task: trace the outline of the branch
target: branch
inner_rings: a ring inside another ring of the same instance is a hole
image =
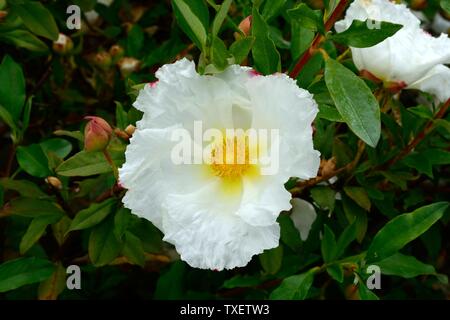
[[[317,50],[321,43],[325,40],[325,35],[317,34],[308,50],[306,51],[298,61],[292,70],[289,74],[290,78],[296,79],[306,64]],[[348,0],[341,0],[333,12],[330,16],[325,23],[325,32],[329,32],[335,23],[343,13],[347,5]]]

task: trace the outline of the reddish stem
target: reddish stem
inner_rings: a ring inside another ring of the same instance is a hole
[[[320,34],[317,34],[308,50],[302,55],[292,70],[289,74],[290,78],[296,79],[304,67],[313,55],[325,38],[326,37]],[[348,0],[341,0],[333,12],[330,16],[325,23],[325,32],[330,31],[333,26],[342,14],[347,6]]]

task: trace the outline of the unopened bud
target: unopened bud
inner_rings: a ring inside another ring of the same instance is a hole
[[[126,133],[130,136],[132,136],[136,129],[136,127],[132,125],[128,125],[125,130]]]
[[[111,46],[109,50],[109,53],[114,60],[116,61],[123,57],[124,55],[124,50],[121,46],[116,44],[116,45]]]
[[[410,4],[410,8],[413,10],[422,10],[426,8],[427,6],[427,0],[412,0]]]
[[[8,12],[3,10],[0,10],[0,22],[1,22],[5,19],[8,14]]]
[[[240,23],[238,27],[243,33],[245,36],[249,36],[251,34],[252,20],[252,15],[248,16],[243,20]]]
[[[88,116],[84,118],[90,121],[86,124],[84,140],[85,144],[85,150],[89,152],[92,151],[103,151],[108,146],[111,136],[113,130],[107,122],[103,119],[99,117],[92,116]]]
[[[62,188],[62,184],[60,180],[58,178],[53,176],[50,176],[45,179],[46,183],[50,184],[52,186],[57,189],[61,190]]]
[[[60,32],[57,41],[53,42],[53,50],[57,53],[63,55],[65,55],[71,52],[73,48],[73,42],[70,37],[67,36],[61,33]]]
[[[130,57],[123,57],[125,58],[121,58],[118,62],[118,66],[123,77],[127,77],[128,76],[132,73],[138,71],[140,67],[140,61],[134,58]]]
[[[104,70],[105,70],[109,69],[112,63],[112,59],[110,54],[109,53],[105,51],[100,51],[102,52],[98,52],[94,57],[94,61],[95,65],[99,67]]]

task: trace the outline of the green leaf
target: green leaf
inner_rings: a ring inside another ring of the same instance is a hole
[[[228,65],[228,60],[229,54],[225,45],[223,41],[217,37],[214,37],[212,42],[211,53],[212,62],[217,69],[220,70],[224,70]]]
[[[84,141],[84,134],[79,131],[71,131],[61,130],[57,130],[52,133],[58,136],[67,136],[73,138],[82,142]]]
[[[87,208],[82,210],[77,213],[70,226],[68,232],[76,230],[80,230],[90,228],[98,224],[104,220],[113,210],[116,204],[115,199],[111,198],[100,203],[96,203],[92,204]]]
[[[138,57],[143,47],[145,38],[144,32],[140,26],[136,24],[134,24],[128,33],[127,42],[127,51],[128,55],[135,57]]]
[[[350,224],[355,224],[356,232],[356,239],[360,244],[363,240],[367,231],[368,221],[367,212],[346,196],[343,196],[342,200],[343,202],[343,207],[346,217]]]
[[[21,216],[34,218],[36,217],[52,215],[59,215],[64,213],[60,206],[53,202],[49,201],[36,199],[26,198],[16,198],[11,200],[8,205],[4,208],[2,212],[4,215],[8,215],[12,214]]]
[[[207,34],[206,27],[208,24],[208,9],[203,1],[204,0],[173,0],[172,2],[174,10],[175,15],[179,24],[182,29],[191,39],[202,51],[206,48]]]
[[[370,146],[375,147],[379,140],[381,132],[380,109],[377,101],[369,88],[363,80],[358,77],[351,71],[333,59],[326,60],[325,76],[325,80],[331,96],[339,112],[344,120],[355,134]]]
[[[440,2],[440,6],[448,13],[450,14],[450,0],[441,0]]]
[[[265,250],[259,257],[260,262],[265,272],[269,274],[276,274],[280,269],[282,264],[283,254],[283,246],[279,245],[278,247],[268,250]]]
[[[251,287],[259,285],[262,281],[260,277],[253,276],[241,275],[237,275],[225,281],[222,286],[223,288],[228,289],[236,288],[241,287]]]
[[[143,247],[140,239],[136,236],[130,232],[126,231],[124,235],[124,239],[125,239],[124,243],[123,252],[124,256],[126,257],[133,263],[140,266],[144,266],[145,262],[145,256]]]
[[[352,223],[345,229],[339,237],[339,238],[337,242],[335,254],[336,259],[341,257],[344,254],[345,250],[352,241],[355,240],[356,236],[356,223]]]
[[[17,122],[20,118],[25,101],[25,78],[21,66],[14,61],[9,55],[5,55],[0,66],[0,105],[8,111],[12,119],[5,119],[10,127],[17,127]],[[13,122],[15,126],[12,126],[7,122]]]
[[[324,231],[323,238],[321,242],[321,250],[322,256],[325,262],[330,262],[331,260],[332,262],[335,257],[336,250],[337,246],[335,236],[332,230],[326,225],[324,225]]]
[[[310,271],[301,274],[292,276],[285,278],[282,282],[270,295],[270,300],[304,300],[307,296],[314,279],[314,272]]]
[[[39,144],[34,144],[27,146],[21,146],[17,148],[17,155],[16,153],[17,160],[20,166],[24,171],[33,176],[41,178],[49,176],[52,174],[48,166],[48,160],[41,147]]]
[[[39,53],[47,53],[49,50],[48,46],[42,41],[34,35],[28,31],[20,29],[9,31],[4,33],[0,33],[0,39],[15,46]]]
[[[392,36],[403,27],[403,25],[386,22],[354,20],[348,29],[340,33],[335,34],[329,37],[332,40],[341,44],[358,48],[362,48],[371,47],[379,43]],[[381,27],[373,28],[370,24],[375,23]]]
[[[394,218],[385,225],[375,236],[367,252],[366,259],[369,261],[379,261],[392,255],[402,248],[407,244],[418,237],[431,227],[436,222],[441,218],[448,206],[448,202],[440,202],[422,207],[410,213],[403,214]]]
[[[27,230],[21,240],[19,248],[20,250],[20,254],[22,255],[26,253],[41,237],[44,233],[48,225],[58,222],[63,216],[63,213],[57,213],[59,214],[40,216],[42,217],[37,217],[32,220]]]
[[[376,264],[380,269],[383,274],[387,275],[400,276],[406,278],[411,278],[416,277],[420,275],[435,275],[436,273],[435,268],[431,265],[426,264],[416,259],[415,257],[411,256],[404,255],[400,253],[396,253],[387,258],[377,262]]]
[[[343,118],[342,117],[336,108],[336,107],[325,104],[319,104],[319,113],[316,115],[320,118],[328,120],[334,122],[344,122]]]
[[[358,292],[361,300],[379,300],[378,296],[372,291],[368,289],[366,285],[360,279],[358,287]]]
[[[48,155],[49,153],[53,153],[62,159],[64,158],[71,152],[72,148],[72,144],[68,141],[64,139],[60,138],[52,138],[44,141],[40,143],[40,145],[45,154]]]
[[[13,190],[19,193],[21,196],[31,198],[46,198],[49,196],[42,191],[39,187],[32,182],[28,180],[15,180],[8,178],[0,178],[0,186],[7,190]]]
[[[342,283],[344,279],[344,274],[343,269],[341,264],[333,264],[326,268],[327,273],[335,280],[339,282],[340,283]]]
[[[8,261],[0,265],[0,292],[4,292],[13,290],[22,286],[43,281],[51,276],[55,268],[55,266],[49,261],[44,259],[33,257],[28,258],[20,258]]]
[[[302,246],[302,242],[299,231],[295,226],[293,220],[287,215],[280,215],[278,219],[280,226],[280,237],[283,242],[293,250],[297,250]]]
[[[247,57],[253,45],[255,38],[253,37],[243,37],[232,44],[229,49],[230,53],[232,54],[235,60],[235,64],[240,64]]]
[[[256,8],[253,8],[252,21],[252,36],[256,38],[252,48],[252,55],[254,60],[254,64],[257,70],[264,74],[272,74],[281,71],[281,61],[279,52],[278,52],[274,43],[269,34],[269,30],[268,26],[259,13]]]
[[[166,300],[183,299],[183,282],[184,276],[186,272],[186,265],[181,261],[175,261],[170,267],[168,271],[162,274],[159,278],[157,282],[155,291],[154,295],[154,299],[162,300],[162,299]]]
[[[423,152],[432,164],[433,165],[446,165],[450,164],[450,152],[445,150],[439,149],[428,149],[424,151]]]
[[[322,17],[322,14],[320,10],[314,10],[309,8],[306,4],[302,3],[294,8],[287,11],[290,18],[304,28],[314,31],[319,31],[323,34],[324,28]]]
[[[55,42],[58,38],[59,33],[58,28],[54,19],[51,13],[44,5],[37,1],[27,1],[22,4],[15,4],[11,5],[12,9],[12,12],[16,13],[23,21],[26,27],[35,34],[41,36],[45,37]]]
[[[101,152],[91,152],[81,151],[68,159],[56,168],[56,172],[60,175],[65,176],[87,176],[110,172],[112,170],[111,167]],[[117,165],[117,158],[112,153],[113,160]]]
[[[312,42],[315,36],[315,32],[306,28],[302,27],[300,23],[296,21],[291,21],[291,50],[292,60],[296,60],[308,49]]]
[[[66,287],[66,268],[64,268],[60,262],[56,264],[56,269],[53,273],[52,276],[40,284],[38,291],[38,300],[56,300],[59,295]]]
[[[128,123],[129,125],[128,120],[127,114],[124,110],[123,106],[119,101],[115,101],[116,108],[115,112],[116,120],[116,126],[121,129],[123,130],[127,127]]]
[[[283,8],[285,5],[287,1],[285,0],[271,0],[269,1],[265,1],[264,4],[262,11],[262,16],[265,21],[269,21],[272,18],[276,17]]]
[[[89,257],[93,264],[98,267],[105,265],[109,263],[117,257],[121,250],[121,244],[116,237],[114,233],[113,219],[110,217],[97,226],[92,230],[89,238],[89,242],[88,247]]]
[[[416,169],[419,173],[425,174],[431,178],[433,178],[433,172],[432,163],[429,161],[433,159],[431,157],[430,159],[427,155],[420,153],[413,153],[408,155],[408,156],[401,160],[401,162],[409,167]]]
[[[425,119],[429,120],[433,118],[433,114],[430,108],[426,106],[422,105],[418,105],[418,106],[408,108],[407,111],[412,113],[424,119]]]
[[[13,133],[17,132],[18,128],[10,112],[1,105],[0,106],[0,119],[3,120],[4,123],[10,127]]]
[[[213,38],[217,36],[224,21],[227,16],[228,12],[228,11],[233,0],[225,0],[220,6],[220,7],[214,19],[212,26],[212,36]]]
[[[320,186],[311,189],[311,196],[316,204],[322,209],[327,210],[331,212],[334,210],[336,194],[336,192],[332,189],[328,187]]]
[[[367,193],[365,189],[362,187],[347,186],[345,187],[344,188],[344,192],[352,199],[361,207],[365,209],[366,211],[370,211],[371,205],[371,203]]]

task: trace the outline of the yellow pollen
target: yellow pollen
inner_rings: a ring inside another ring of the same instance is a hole
[[[241,137],[227,138],[212,148],[211,155],[212,159],[211,164],[211,168],[216,176],[228,179],[235,179],[240,177],[246,173],[251,166],[249,159],[250,157],[248,140],[245,135]]]

